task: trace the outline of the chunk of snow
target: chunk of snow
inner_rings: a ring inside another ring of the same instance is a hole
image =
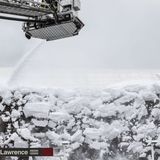
[[[24,108],[24,113],[26,117],[33,117],[44,118],[48,118],[50,107],[51,106],[47,103],[43,102],[35,102],[30,103],[27,103]]]
[[[48,125],[48,121],[46,120],[38,120],[34,118],[35,119],[32,119],[33,124],[36,126],[42,127],[46,127]]]
[[[28,142],[23,140],[19,137],[16,137],[14,143],[14,147],[17,148],[28,148],[29,146],[28,147]]]
[[[83,134],[88,138],[91,139],[99,139],[101,135],[101,131],[99,129],[91,128],[86,128]]]
[[[32,136],[31,131],[27,128],[23,128],[21,129],[17,129],[18,134],[24,138],[26,140],[37,141],[37,139]]]
[[[16,119],[16,118],[20,117],[20,112],[17,110],[13,109],[11,115],[11,117]]]
[[[71,136],[71,141],[74,142],[83,142],[84,139],[82,135],[82,131],[80,130],[79,130]]]
[[[0,105],[0,111],[3,112],[5,108],[5,106],[1,104]]]
[[[2,115],[1,118],[3,122],[8,122],[10,120],[10,116],[8,116]]]
[[[57,112],[53,112],[49,114],[49,119],[50,119],[55,122],[61,122],[70,120],[72,118],[67,112],[61,111],[62,112],[59,111]]]
[[[97,150],[103,150],[108,148],[109,146],[106,142],[102,142],[94,141],[90,143],[90,147],[93,148]]]

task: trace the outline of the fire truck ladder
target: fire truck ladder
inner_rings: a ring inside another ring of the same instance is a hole
[[[75,16],[75,12],[79,11],[81,9],[76,6],[76,0],[70,0],[73,2],[62,5],[61,2],[66,0],[47,0],[39,2],[34,0],[0,0],[0,19],[12,20],[16,21],[20,21],[24,22],[23,26],[22,28],[25,33],[25,36],[29,39],[32,37],[42,39],[44,39],[48,41],[60,39],[77,35],[84,25],[82,21],[78,18],[77,13]]]

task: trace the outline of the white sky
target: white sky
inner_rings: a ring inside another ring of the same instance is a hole
[[[112,68],[133,68],[135,69],[140,68],[159,69],[160,65],[159,61],[160,57],[160,0],[87,0],[82,0],[82,10],[80,14],[85,24],[85,27],[78,37],[71,38],[63,40],[48,42],[38,51],[43,53],[45,59],[45,53],[47,58],[53,59],[57,66],[61,66],[60,59],[62,60],[63,64],[62,66],[80,67],[105,68],[105,69]],[[37,43],[37,40],[33,40],[29,41],[25,39],[22,31],[21,30],[21,24],[19,23],[0,20],[0,66],[10,67],[15,66],[22,56]]]

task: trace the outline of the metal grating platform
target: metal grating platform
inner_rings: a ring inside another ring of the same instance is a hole
[[[51,13],[50,9],[44,8],[45,9],[36,7],[33,6],[29,6],[31,5],[28,3],[24,4],[16,3],[7,2],[0,0],[0,13],[10,14],[22,16],[31,17],[40,16],[44,15],[49,14]]]
[[[32,37],[36,38],[45,39],[48,41],[60,39],[73,36],[76,34],[79,34],[75,31],[77,31],[77,28],[74,22],[70,21],[72,22],[62,23],[64,24],[55,25],[44,28],[31,30],[27,32],[29,33],[33,36]]]

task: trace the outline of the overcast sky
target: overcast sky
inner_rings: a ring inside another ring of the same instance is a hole
[[[63,66],[71,65],[72,67],[77,66],[101,68],[109,69],[110,68],[135,68],[160,69],[160,0],[82,0],[82,9],[79,15],[85,24],[85,28],[81,32],[79,36],[72,38],[57,41],[47,42],[37,50],[43,55],[43,58],[47,57],[55,63],[55,66],[61,66],[63,61]],[[19,23],[0,20],[0,66],[15,66],[20,59],[24,54],[38,43],[37,39],[29,41],[25,39],[21,28],[22,24]]]

